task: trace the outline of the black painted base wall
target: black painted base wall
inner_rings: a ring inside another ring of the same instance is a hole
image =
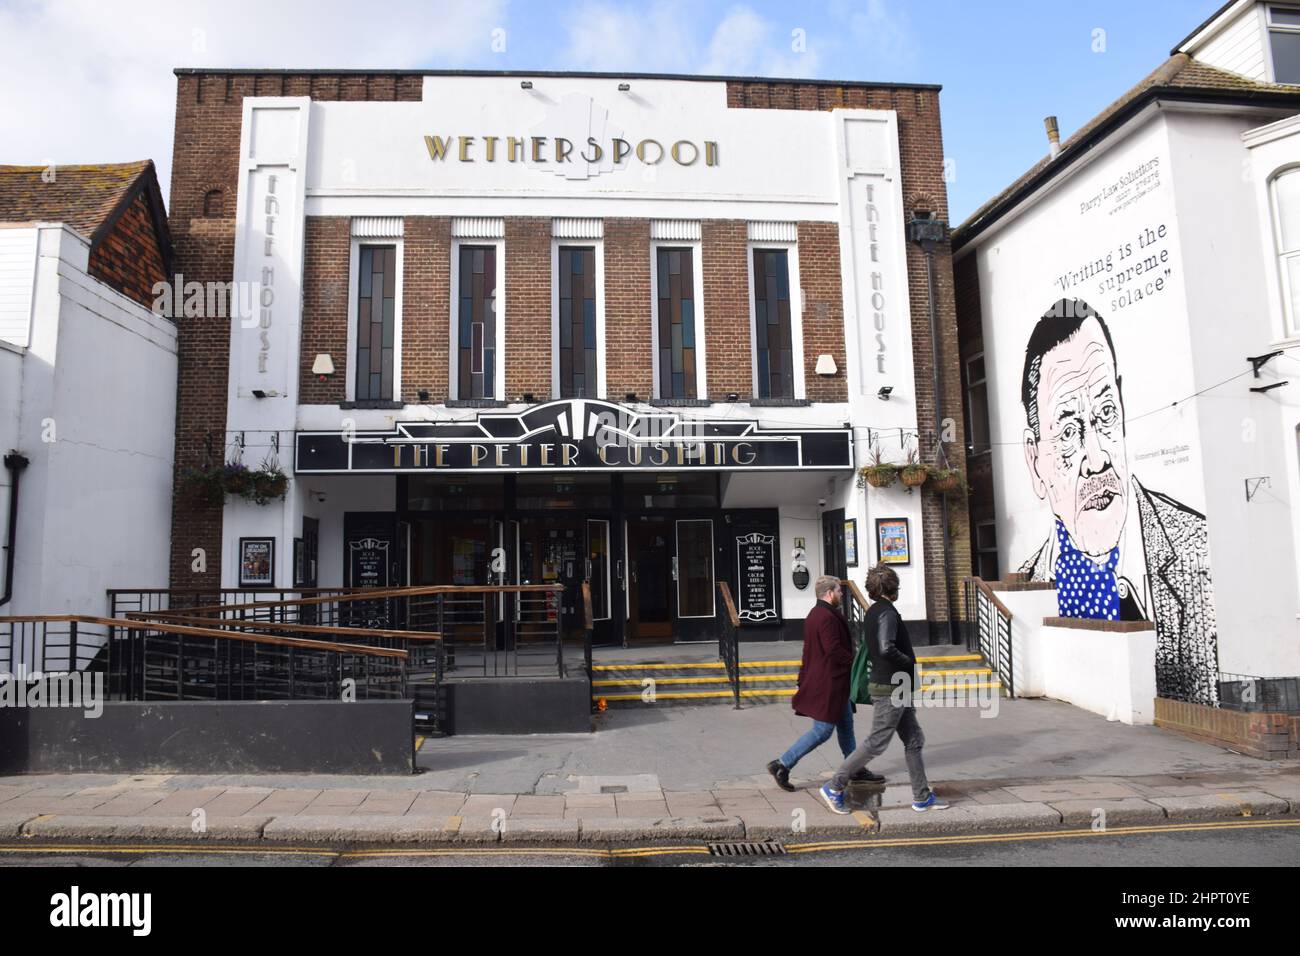
[[[107,702],[100,717],[88,719],[79,708],[0,708],[0,772],[193,773],[316,773],[413,774],[412,701],[145,702]]]
[[[592,731],[590,690],[586,677],[570,678],[513,678],[505,679],[475,678],[449,681],[445,685],[451,722],[450,734],[518,734],[585,733]]]

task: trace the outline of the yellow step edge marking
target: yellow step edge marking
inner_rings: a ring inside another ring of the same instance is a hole
[[[719,677],[669,677],[653,679],[657,686],[670,685],[719,684],[727,683],[729,679],[724,676]],[[794,681],[798,676],[794,674],[741,676],[742,683],[749,682],[765,682]],[[591,681],[593,687],[642,686],[642,680],[633,679],[627,680],[606,679]]]
[[[660,670],[675,669],[725,669],[725,664],[719,661],[710,663],[683,663],[679,664],[659,663],[649,663],[643,664],[632,662],[626,664],[610,665],[593,665],[592,671]],[[745,668],[778,667],[799,668],[802,662],[798,660],[765,660],[761,661],[742,661],[740,667]]]
[[[993,673],[991,668],[983,668],[947,669],[925,670],[923,673],[927,676],[933,676],[937,675],[946,676],[977,675],[990,675]]]
[[[966,655],[936,656],[921,656],[917,657],[918,662],[925,663],[948,662],[971,661],[978,661],[983,659],[981,655],[975,654],[970,654]]]
[[[647,704],[665,700],[705,699],[727,700],[734,696],[728,691],[706,692],[683,692],[662,692],[655,694],[655,701],[645,701]],[[794,695],[795,689],[770,688],[763,690],[741,690],[741,697],[765,697],[772,696],[789,697]],[[607,702],[626,701],[642,701],[641,694],[601,694],[593,697],[603,697]]]

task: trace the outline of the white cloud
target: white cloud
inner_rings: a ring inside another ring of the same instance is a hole
[[[744,5],[733,6],[718,20],[700,4],[671,0],[630,3],[592,0],[575,7],[563,23],[569,39],[562,58],[567,68],[579,70],[785,76],[806,76],[814,74],[819,60],[810,42],[807,52],[794,52],[792,32],[799,25],[779,23]]]
[[[98,0],[65,0],[49,4],[22,0],[0,8],[0,133],[4,162],[69,164],[154,159],[165,193],[169,187],[176,86],[174,67],[448,68],[483,59],[490,51],[492,29],[505,24],[504,0],[446,0],[437,4],[405,0],[385,5],[327,0],[139,0],[131,4]]]

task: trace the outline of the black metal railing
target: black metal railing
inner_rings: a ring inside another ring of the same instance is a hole
[[[1300,715],[1300,677],[1277,677],[1269,678],[1220,672],[1217,676],[1217,704],[1219,708],[1248,712],[1278,713]]]
[[[978,577],[971,577],[964,580],[965,600],[965,619],[964,626],[968,651],[982,655],[997,675],[1008,697],[1015,697],[1012,625],[1013,616],[985,581]]]
[[[581,635],[566,634],[562,584],[537,585],[429,586],[386,589],[317,589],[313,592],[221,592],[221,599],[205,605],[196,600],[205,592],[181,591],[167,598],[167,591],[111,591],[110,605],[122,609],[152,605],[149,611],[127,610],[127,617],[164,621],[237,621],[246,626],[258,622],[289,625],[358,629],[374,632],[400,631],[438,634],[442,642],[436,647],[411,646],[414,667],[439,666],[465,677],[565,676],[564,639]],[[434,653],[444,655],[435,663]],[[254,600],[238,600],[251,595]]]
[[[35,674],[63,674],[102,675],[104,697],[109,700],[237,700],[406,698],[409,654],[404,648],[386,647],[141,620],[72,615],[0,617],[0,672],[29,682]]]
[[[841,582],[842,601],[841,606],[843,615],[853,640],[855,653],[860,646],[865,634],[866,614],[870,604],[855,582],[844,578]]]
[[[741,703],[741,673],[739,643],[739,633],[741,624],[728,584],[724,582],[718,582],[718,588],[722,599],[720,603],[719,612],[722,618],[719,633],[719,659],[723,661],[728,681],[733,695],[734,707],[739,710]]]

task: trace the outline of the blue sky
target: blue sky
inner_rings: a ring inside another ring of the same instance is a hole
[[[168,190],[176,66],[537,69],[749,74],[941,84],[945,147],[956,177],[948,186],[954,225],[1047,152],[1042,118],[1057,114],[1065,137],[1166,59],[1171,47],[1220,6],[1220,0],[814,0],[798,3],[769,0],[370,0],[360,5],[351,0],[0,0],[0,89],[24,93],[0,97],[0,162],[37,163],[111,162],[153,157]]]

